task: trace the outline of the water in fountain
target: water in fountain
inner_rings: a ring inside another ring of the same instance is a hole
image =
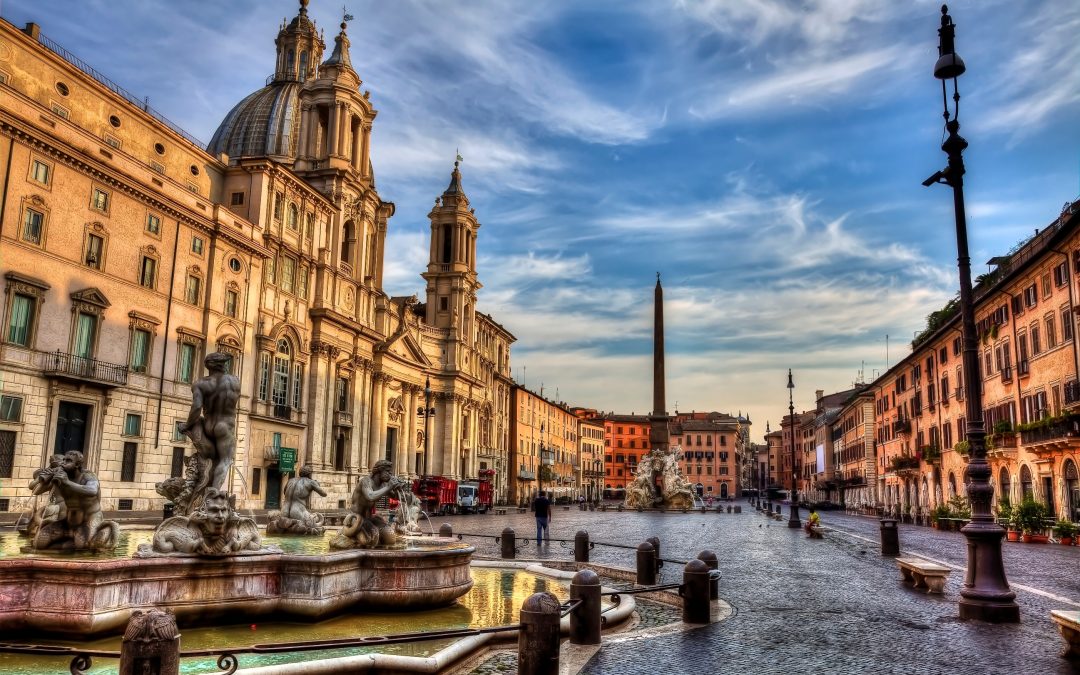
[[[433,528],[433,525],[430,520],[428,513],[425,511],[421,510],[420,513],[427,521],[429,526],[429,536],[435,536],[435,532]]]

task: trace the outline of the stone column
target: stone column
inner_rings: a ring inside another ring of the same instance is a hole
[[[370,405],[373,385],[371,378],[371,363],[365,359],[359,359],[358,367],[357,382],[354,386],[355,395],[353,405],[354,417],[353,433],[350,440],[350,468],[354,471],[361,474],[367,472],[367,443],[369,427]]]
[[[352,133],[350,159],[353,168],[359,170],[361,148],[362,130],[362,122],[354,125],[352,120],[358,119],[351,115],[349,126]]]
[[[327,141],[326,147],[327,151],[327,155],[333,155],[336,151],[338,136],[338,122],[340,107],[338,103],[332,103],[328,108]]]
[[[385,386],[389,376],[378,372],[372,375],[373,381],[371,411],[371,421],[367,454],[369,469],[382,457],[385,451],[384,447],[385,443]]]
[[[313,158],[317,158],[319,154],[318,141],[318,133],[320,125],[320,121],[319,107],[316,105],[312,105],[309,111],[308,118],[309,125],[307,131],[307,147],[309,155]]]
[[[407,389],[408,393],[407,401],[405,405],[405,418],[403,426],[406,429],[402,445],[402,475],[413,475],[415,471],[415,458],[416,448],[415,444],[417,428],[417,418],[416,411],[419,406],[418,399],[419,386],[409,384]]]
[[[336,154],[344,157],[346,144],[348,139],[349,127],[348,123],[349,113],[348,106],[344,103],[339,103],[338,126],[338,133],[336,149]]]
[[[369,176],[370,141],[371,127],[370,123],[362,123],[362,139],[361,162],[360,172],[364,176]]]
[[[304,104],[301,109],[300,136],[298,140],[298,158],[304,158],[308,156],[308,148],[310,117],[310,105]]]

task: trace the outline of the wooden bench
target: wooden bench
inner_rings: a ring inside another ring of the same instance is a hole
[[[1065,641],[1067,646],[1063,650],[1060,656],[1075,660],[1080,659],[1080,611],[1070,610],[1052,610],[1051,617]]]
[[[923,560],[912,558],[898,558],[896,561],[901,571],[903,581],[912,583],[915,588],[927,588],[927,593],[941,594],[947,577],[951,570],[950,568]]]

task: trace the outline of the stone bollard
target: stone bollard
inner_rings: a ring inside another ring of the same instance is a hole
[[[589,562],[589,534],[585,531],[581,530],[575,534],[574,545],[574,556],[575,562]]]
[[[698,554],[697,559],[705,562],[710,570],[718,570],[718,557],[712,550],[703,550]],[[718,600],[719,579],[718,577],[710,579],[710,584],[709,594],[710,600]]]
[[[601,645],[601,587],[598,575],[591,569],[582,569],[575,574],[570,585],[570,600],[581,599],[582,603],[570,613],[570,643],[578,645]]]
[[[559,671],[560,641],[560,603],[552,593],[540,592],[532,595],[523,602],[520,612],[520,623],[518,651],[518,674],[523,675],[556,675]]]
[[[450,538],[453,536],[453,532],[451,524],[447,523],[443,523],[439,529],[439,537]]]
[[[122,640],[119,673],[123,675],[140,675],[144,673],[153,673],[157,675],[179,675],[180,636],[172,612],[154,608],[147,610],[135,610],[129,620]]]
[[[516,555],[516,534],[513,528],[507,527],[502,532],[500,537],[501,555],[502,559],[514,559]]]
[[[881,518],[880,523],[881,555],[886,556],[895,556],[900,554],[899,541],[899,534],[896,520],[891,518]]]
[[[640,543],[637,549],[636,560],[637,573],[636,582],[638,585],[649,586],[656,584],[657,571],[656,568],[656,556],[654,546],[648,541]]]
[[[683,601],[682,622],[696,624],[706,624],[710,622],[710,588],[709,568],[704,561],[695,559],[688,562],[684,569],[683,582],[679,592]]]
[[[728,505],[727,508],[727,513],[732,513],[732,506]]]
[[[663,562],[661,559],[661,549],[659,537],[653,536],[645,540],[652,544],[654,549],[656,562],[655,563],[655,568],[658,576],[663,566]]]
[[[768,512],[772,512],[773,508],[773,506],[771,500],[766,502],[766,509]]]
[[[718,505],[714,508],[716,508],[716,513],[721,514],[724,512],[723,507],[722,505]]]
[[[742,514],[741,505],[737,505],[735,506],[734,507],[734,513],[737,514]]]

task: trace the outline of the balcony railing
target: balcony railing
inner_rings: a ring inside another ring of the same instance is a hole
[[[910,419],[902,419],[894,422],[893,425],[893,434],[902,433],[906,434],[910,433],[911,428],[911,424]]]
[[[117,386],[127,384],[129,368],[125,365],[114,364],[58,351],[47,355],[46,363],[44,369],[44,374],[77,380],[92,381],[97,383]]]
[[[1017,364],[1017,368],[1019,376],[1023,377],[1029,375],[1030,371],[1030,364],[1028,360],[1024,359]]]
[[[520,470],[518,476],[519,480],[535,480],[536,476],[535,477],[535,472],[527,470]]]
[[[1001,382],[1006,383],[1011,382],[1013,378],[1013,370],[1011,366],[1001,368]]]
[[[335,411],[335,423],[339,426],[351,426],[353,417],[352,412],[339,411]]]
[[[1021,432],[1021,440],[1024,445],[1028,445],[1042,443],[1080,436],[1080,418],[1073,418],[1045,424],[1033,429],[1026,430]]]
[[[289,421],[291,421],[293,416],[293,411],[291,407],[286,404],[274,404],[273,409],[273,416],[278,419]]]
[[[272,463],[278,461],[280,448],[272,445],[264,447],[264,459]]]

